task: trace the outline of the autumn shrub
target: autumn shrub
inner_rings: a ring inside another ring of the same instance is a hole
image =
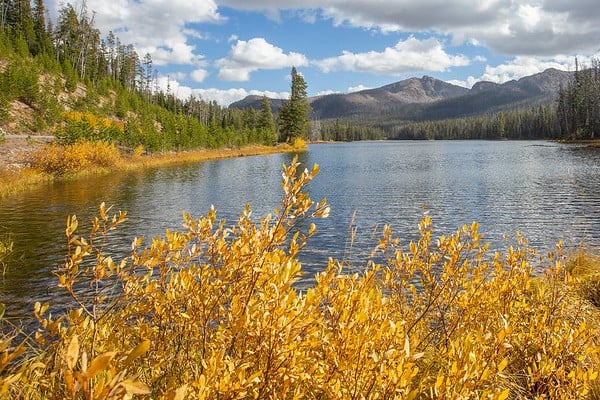
[[[101,141],[95,142],[89,142],[85,141],[67,145],[61,145],[54,143],[45,147],[34,154],[33,159],[33,166],[37,169],[47,173],[59,175],[81,171],[87,168],[98,167],[110,167],[115,165],[121,157],[118,148],[113,144]]]
[[[143,156],[146,152],[146,150],[143,145],[138,145],[133,149],[132,153],[132,157],[135,158],[139,158]]]
[[[582,248],[581,248],[571,256],[568,261],[567,268],[571,274],[581,281],[580,290],[580,295],[587,300],[597,308],[600,309],[600,258]]]
[[[303,150],[304,150],[307,148],[307,144],[306,143],[302,138],[296,137],[291,144],[294,149]]]
[[[299,172],[296,160],[283,170],[281,205],[271,214],[255,220],[249,206],[232,226],[217,218],[214,208],[200,218],[184,215],[184,228],[154,238],[145,246],[142,238],[134,238],[130,257],[115,261],[107,252],[114,231],[127,219],[124,213],[110,214],[103,204],[87,235],[78,236],[79,223],[74,215],[66,221],[67,258],[55,272],[58,282],[73,299],[73,309],[58,316],[49,312],[49,304],[37,304],[34,312],[41,324],[27,355],[0,365],[0,395],[12,398],[125,398],[206,399],[418,399],[584,399],[590,397],[598,372],[598,310],[580,296],[581,282],[570,275],[560,248],[542,261],[520,236],[505,252],[490,254],[475,223],[435,239],[428,215],[419,223],[419,240],[404,244],[385,226],[373,255],[360,273],[347,271],[344,261],[331,260],[315,277],[315,284],[300,290],[295,283],[303,276],[298,255],[317,228],[311,218],[328,216],[329,208],[324,200],[315,204],[304,190],[319,168]],[[17,346],[0,347],[5,360]],[[534,264],[544,273],[533,281]]]

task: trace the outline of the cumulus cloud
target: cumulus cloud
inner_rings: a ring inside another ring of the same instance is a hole
[[[575,57],[566,55],[559,55],[550,58],[527,56],[517,56],[507,62],[494,66],[487,65],[483,74],[478,77],[469,76],[466,80],[450,80],[447,82],[460,86],[470,88],[476,83],[480,81],[488,81],[496,83],[504,83],[511,80],[515,80],[538,73],[550,68],[553,68],[566,71],[573,71],[575,68]],[[581,56],[577,58],[581,65],[591,65],[593,56]]]
[[[331,90],[324,90],[316,93],[316,96],[322,96],[334,94],[338,94],[340,93],[339,91]]]
[[[214,101],[223,106],[227,106],[234,102],[242,99],[250,95],[261,96],[265,96],[276,99],[289,99],[289,92],[278,92],[254,90],[247,90],[242,88],[222,89],[208,88],[210,89],[194,89],[193,93],[205,100]]]
[[[562,70],[573,70],[574,64],[574,58],[565,56],[556,57],[549,59],[535,57],[517,56],[509,62],[495,66],[486,66],[484,74],[478,80],[489,81],[499,83],[503,83],[513,79],[516,80],[526,76],[541,72],[549,68],[554,68]]]
[[[538,56],[548,56],[557,54],[584,53],[596,51],[600,42],[600,8],[595,0],[566,1],[562,0],[485,0],[474,2],[470,0],[399,0],[392,2],[384,0],[290,0],[283,3],[277,0],[219,0],[219,4],[240,9],[274,12],[284,9],[302,13],[305,9],[318,10],[320,18],[327,18],[337,25],[345,25],[388,32],[392,31],[405,32],[417,31],[447,35],[453,38],[453,43],[471,42],[489,46],[494,52],[506,54]]]
[[[234,102],[242,99],[250,95],[262,96],[264,95],[270,98],[279,99],[289,99],[289,92],[279,92],[255,90],[249,90],[242,88],[219,89],[215,88],[206,88],[200,89],[182,85],[179,80],[172,77],[162,76],[157,79],[156,85],[157,89],[166,92],[168,90],[177,97],[184,100],[192,95],[207,101],[215,101],[222,106],[227,106]]]
[[[277,69],[294,66],[303,66],[309,64],[307,59],[303,54],[292,52],[286,54],[282,49],[269,43],[263,38],[254,38],[247,41],[239,40],[233,45],[227,57],[217,61],[217,65],[219,69],[218,77],[223,80],[232,81],[246,81],[250,79],[250,74],[255,71],[261,69]]]
[[[351,93],[366,90],[373,89],[370,87],[365,86],[361,84],[360,85],[354,86],[352,86],[348,88],[348,92]]]
[[[421,71],[443,71],[451,67],[469,65],[469,60],[465,56],[448,54],[438,40],[433,38],[422,40],[411,37],[404,41],[400,41],[393,47],[389,47],[381,52],[372,51],[364,53],[353,53],[346,51],[340,56],[328,58],[314,62],[323,72],[342,71],[352,71],[369,72],[381,74],[399,75]]]
[[[208,75],[208,71],[204,69],[200,68],[195,70],[190,74],[190,78],[196,82],[200,83],[204,81]]]

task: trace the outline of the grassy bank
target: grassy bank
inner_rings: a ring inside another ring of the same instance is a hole
[[[112,145],[101,142],[83,142],[65,146],[50,144],[32,153],[23,168],[16,168],[0,167],[0,198],[19,192],[43,183],[47,183],[59,179],[78,179],[86,176],[103,174],[118,170],[123,171],[199,162],[215,159],[270,154],[284,152],[306,151],[306,144],[301,140],[291,144],[281,144],[274,146],[266,146],[254,145],[238,148],[204,149],[161,153],[145,154],[144,149],[139,147],[130,152],[125,152]]]
[[[598,382],[600,333],[598,262],[582,253],[568,261],[559,245],[554,253],[542,258],[520,237],[502,253],[490,254],[474,223],[435,239],[431,220],[426,215],[419,224],[417,241],[402,244],[389,227],[384,227],[374,253],[378,262],[366,261],[361,273],[348,272],[344,261],[329,260],[310,287],[300,290],[293,284],[303,272],[297,256],[317,230],[311,219],[328,216],[327,202],[313,202],[304,189],[318,171],[318,166],[301,173],[295,161],[283,172],[281,208],[255,222],[248,207],[233,226],[224,226],[213,211],[197,219],[185,214],[182,231],[170,231],[146,245],[136,238],[129,258],[114,260],[100,245],[126,220],[126,213],[113,213],[102,204],[90,232],[79,234],[76,216],[68,219],[66,232],[69,244],[65,263],[55,270],[59,285],[73,298],[74,309],[65,315],[52,314],[52,304],[37,304],[34,313],[41,327],[34,337],[20,343],[8,335],[0,338],[0,397],[35,399],[85,398],[244,399],[600,399]],[[544,273],[532,280],[533,266]]]

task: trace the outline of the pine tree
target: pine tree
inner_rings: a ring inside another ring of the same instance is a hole
[[[263,96],[262,102],[260,108],[260,113],[258,125],[262,129],[266,132],[270,134],[275,134],[275,122],[273,119],[273,113],[271,110],[271,103],[267,96]]]
[[[312,111],[310,104],[307,97],[307,85],[302,76],[297,71],[294,66],[291,71],[291,92],[289,100],[284,103],[281,108],[279,114],[281,130],[286,142],[290,142],[297,137],[306,137],[310,127],[310,120],[309,116]]]

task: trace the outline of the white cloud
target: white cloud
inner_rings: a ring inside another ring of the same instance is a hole
[[[459,86],[467,88],[472,88],[474,84],[478,82],[479,80],[471,76],[470,76],[465,80],[448,80],[447,82],[457,86]]]
[[[463,55],[451,55],[445,52],[440,42],[434,38],[421,40],[411,36],[406,41],[400,41],[393,47],[388,47],[382,52],[371,51],[366,53],[353,53],[345,51],[342,55],[313,62],[325,72],[340,71],[356,71],[395,75],[424,71],[443,71],[454,66],[464,66],[469,64],[469,60]]]
[[[269,43],[263,38],[254,38],[247,41],[239,40],[233,45],[227,57],[216,61],[219,68],[219,78],[223,80],[234,81],[246,81],[250,79],[250,74],[256,70],[265,69],[278,69],[286,67],[307,65],[308,61],[304,55],[294,52],[284,53],[282,49]]]
[[[289,92],[277,92],[253,90],[247,90],[242,88],[222,89],[208,88],[210,89],[194,89],[192,93],[207,101],[215,101],[222,106],[227,106],[233,102],[241,100],[249,95],[264,96],[271,98],[285,99],[289,98]]]
[[[487,65],[484,72],[480,77],[469,76],[466,80],[450,80],[447,82],[460,86],[470,88],[476,83],[480,81],[488,81],[501,84],[511,80],[515,80],[538,73],[542,72],[547,69],[552,68],[567,71],[573,71],[575,68],[575,56],[560,55],[551,58],[527,56],[518,56],[505,63],[494,66]],[[591,65],[592,59],[598,56],[578,56],[579,63],[584,66]]]
[[[208,71],[204,69],[200,68],[193,71],[190,75],[191,78],[196,82],[200,83],[204,81],[208,75]]]
[[[270,98],[285,99],[289,99],[289,92],[280,92],[253,90],[247,90],[243,88],[218,89],[216,88],[190,88],[189,86],[181,85],[179,81],[170,77],[161,76],[157,80],[157,88],[165,92],[169,91],[177,97],[184,100],[191,95],[196,96],[206,101],[215,101],[222,106],[227,106],[232,103],[251,95],[261,96],[265,95]]]
[[[574,58],[566,56],[556,57],[551,59],[536,57],[517,56],[509,62],[495,66],[487,66],[483,75],[477,80],[489,81],[497,83],[503,83],[513,79],[516,80],[526,76],[541,72],[549,68],[554,68],[562,70],[574,70]]]
[[[324,90],[316,93],[316,96],[322,96],[334,94],[338,94],[340,93],[339,91],[331,90]]]
[[[366,90],[373,89],[370,87],[365,86],[361,84],[360,85],[354,86],[352,86],[348,88],[348,92],[351,93]]]

